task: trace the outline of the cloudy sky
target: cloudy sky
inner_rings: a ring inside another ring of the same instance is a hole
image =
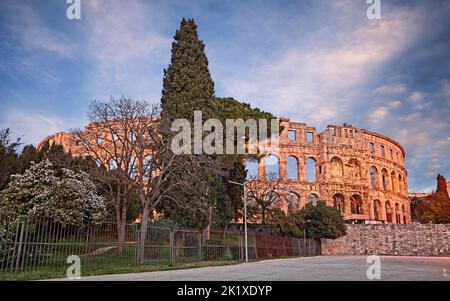
[[[84,125],[87,121],[86,114],[89,101],[123,95],[158,103],[161,94],[163,69],[169,64],[171,41],[182,17],[195,19],[204,42],[218,96],[230,96],[292,120],[306,122],[321,131],[329,124],[350,123],[357,127],[379,132],[392,137],[404,145],[407,153],[406,162],[409,173],[408,181],[411,192],[434,189],[437,172],[450,177],[450,1],[405,1],[381,0],[381,20],[368,20],[366,0],[335,1],[331,0],[291,1],[269,1],[255,0],[243,1],[223,0],[195,1],[81,0],[81,20],[67,20],[65,0],[0,0],[0,128],[10,127],[26,143],[35,144],[48,135]]]

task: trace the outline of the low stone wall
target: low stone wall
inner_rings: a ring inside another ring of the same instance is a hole
[[[347,225],[347,235],[336,240],[326,239],[322,239],[322,255],[388,255],[411,256],[450,256],[450,224],[388,224],[384,225]]]

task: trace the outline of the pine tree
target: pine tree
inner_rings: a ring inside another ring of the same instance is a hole
[[[208,60],[205,54],[205,44],[198,38],[197,27],[193,19],[182,19],[180,28],[176,32],[172,46],[172,55],[171,62],[167,70],[164,70],[164,75],[162,97],[161,102],[163,113],[168,115],[171,121],[178,118],[185,118],[189,120],[193,120],[193,114],[195,110],[201,110],[204,120],[211,118],[217,117],[217,107],[214,98],[214,85],[208,67]]]

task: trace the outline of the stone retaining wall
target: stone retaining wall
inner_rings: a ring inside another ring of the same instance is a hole
[[[326,239],[322,239],[322,255],[389,255],[412,256],[450,256],[450,224],[387,224],[383,225],[347,225],[347,235],[336,240]]]

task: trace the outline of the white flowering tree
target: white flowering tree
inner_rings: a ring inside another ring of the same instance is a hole
[[[94,223],[98,223],[105,219],[107,215],[107,208],[105,198],[98,195],[94,184],[89,178],[88,174],[81,172],[76,173],[68,169],[63,168],[57,171],[54,170],[51,162],[47,160],[37,163],[32,163],[30,168],[20,175],[13,175],[11,181],[5,190],[0,194],[0,215],[7,215],[11,221],[19,217],[33,218],[48,218],[55,222],[72,225],[82,225],[89,222]]]

